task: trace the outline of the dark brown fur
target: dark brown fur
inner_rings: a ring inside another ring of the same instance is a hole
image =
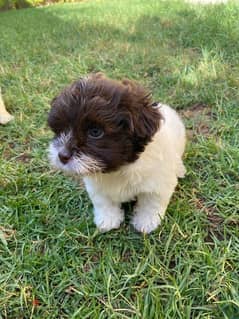
[[[125,164],[134,162],[139,156],[159,128],[161,116],[159,110],[153,108],[150,94],[138,84],[129,80],[124,80],[121,82],[109,79],[102,74],[97,73],[89,76],[88,80],[82,79],[75,82],[70,86],[63,90],[51,103],[52,107],[48,119],[49,125],[56,135],[72,130],[73,134],[73,138],[68,142],[68,148],[71,153],[77,152],[81,152],[101,161],[104,165],[106,173],[117,169],[121,166]],[[104,130],[104,136],[96,140],[91,140],[87,134],[89,128],[98,127]]]

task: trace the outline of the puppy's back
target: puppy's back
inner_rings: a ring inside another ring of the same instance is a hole
[[[165,135],[169,138],[172,145],[178,156],[182,157],[185,148],[186,138],[186,134],[184,125],[181,119],[176,111],[169,106],[164,104],[160,104],[160,111],[163,116],[164,120],[160,129],[161,133],[161,134]]]

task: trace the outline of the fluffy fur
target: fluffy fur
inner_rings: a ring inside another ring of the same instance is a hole
[[[118,228],[124,219],[124,213],[121,207],[122,202],[137,199],[132,223],[138,231],[149,233],[157,228],[163,218],[172,194],[177,184],[178,177],[183,177],[185,173],[182,157],[185,145],[185,128],[177,113],[167,105],[159,104],[153,106],[150,95],[139,84],[126,80],[120,82],[108,79],[103,74],[95,74],[75,82],[61,93],[53,100],[48,122],[56,136],[51,143],[49,152],[51,163],[57,168],[74,175],[82,175],[89,195],[94,205],[94,222],[101,231],[108,231],[114,228]]]

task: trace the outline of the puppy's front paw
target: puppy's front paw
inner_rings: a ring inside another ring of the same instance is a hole
[[[0,124],[6,124],[14,118],[14,117],[7,112],[5,113],[4,111],[4,114],[0,114]]]
[[[102,232],[106,232],[112,230],[110,229],[115,229],[119,228],[124,219],[124,214],[122,210],[121,209],[117,209],[117,212],[116,210],[107,212],[100,212],[95,211],[95,214],[94,221],[98,229]]]
[[[136,212],[136,213],[133,217],[131,223],[137,231],[144,233],[149,233],[156,229],[159,225],[161,220],[159,214],[142,214],[138,212]]]

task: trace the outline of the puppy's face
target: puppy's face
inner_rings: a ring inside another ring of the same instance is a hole
[[[80,79],[64,90],[52,102],[52,107],[48,119],[48,123],[55,134],[55,137],[51,143],[49,151],[52,165],[62,170],[72,174],[80,174],[85,175],[100,172],[106,173],[116,170],[126,164],[134,162],[138,157],[159,127],[161,116],[158,110],[153,108],[149,95],[142,87],[135,83],[128,80],[121,82],[114,81],[107,78],[100,74],[95,74],[84,79]]]

